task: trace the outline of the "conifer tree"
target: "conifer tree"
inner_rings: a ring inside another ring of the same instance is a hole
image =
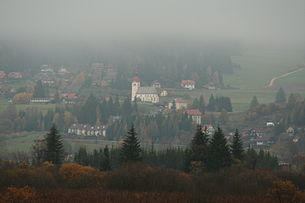
[[[199,101],[199,109],[201,112],[202,113],[206,112],[205,111],[205,103],[204,98],[201,94]]]
[[[283,89],[282,90],[282,86],[278,91],[276,95],[275,103],[282,104],[280,103],[285,103],[286,101],[286,95]]]
[[[50,130],[46,137],[46,155],[45,160],[54,164],[61,164],[63,160],[64,156],[64,152],[63,145],[62,141],[61,136],[56,128],[54,124],[53,125]]]
[[[137,137],[136,138],[136,134],[134,126],[132,125],[131,129],[128,132],[128,134],[124,140],[123,145],[120,152],[120,156],[121,162],[134,162],[141,161],[141,157],[140,153],[141,153],[140,143]]]
[[[253,96],[252,100],[250,104],[250,109],[251,109],[259,105],[259,104],[258,100],[256,96]]]
[[[103,158],[102,165],[102,169],[103,171],[107,171],[111,169],[110,164],[110,155],[109,150],[107,144],[104,149],[103,154],[104,155]]]
[[[205,132],[202,131],[202,126],[198,124],[197,129],[195,135],[192,140],[191,143],[190,149],[191,151],[191,161],[200,161],[205,162],[207,157],[208,143],[208,138]]]
[[[243,160],[244,156],[243,144],[242,143],[240,135],[238,131],[238,129],[236,129],[233,139],[233,141],[231,147],[231,151],[234,158],[241,160]]]
[[[218,128],[214,134],[212,139],[211,140],[209,148],[208,158],[207,165],[208,170],[212,171],[213,170],[218,170],[222,168],[227,167],[231,165],[231,156],[229,148],[227,144],[227,142],[221,129],[218,126]]]
[[[293,109],[295,107],[296,103],[296,99],[294,94],[292,93],[291,93],[288,98],[287,108],[289,109]]]
[[[214,112],[216,109],[216,101],[212,93],[209,99],[209,103],[207,107],[207,108],[210,112]]]

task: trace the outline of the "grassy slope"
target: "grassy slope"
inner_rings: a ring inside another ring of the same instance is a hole
[[[271,52],[247,52],[240,56],[233,56],[232,59],[233,63],[239,64],[242,68],[239,70],[235,70],[235,74],[226,76],[224,78],[224,82],[226,85],[230,85],[234,87],[245,88],[260,88],[264,87],[271,78],[287,72],[292,69],[296,68],[297,64],[304,64],[305,60],[304,56],[298,53],[281,53]]]

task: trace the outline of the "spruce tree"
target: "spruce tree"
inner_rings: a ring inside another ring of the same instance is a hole
[[[200,161],[205,162],[207,157],[208,143],[208,138],[205,132],[202,131],[202,126],[198,124],[197,129],[195,135],[192,140],[191,143],[190,149],[191,151],[191,161]]]
[[[212,171],[214,170],[218,170],[222,168],[227,167],[231,165],[231,156],[229,148],[227,144],[227,142],[221,129],[218,126],[218,128],[214,134],[210,144],[209,149],[207,165],[208,170]]]
[[[282,86],[278,91],[276,95],[275,103],[282,104],[280,103],[285,103],[286,101],[286,95],[283,89],[282,90]]]
[[[46,137],[46,155],[45,160],[54,164],[61,164],[63,160],[64,156],[64,152],[63,145],[62,141],[61,136],[56,128],[54,124],[53,125],[50,130]]]
[[[109,150],[107,144],[104,149],[103,154],[104,155],[103,158],[102,165],[102,169],[103,171],[107,171],[111,169],[110,164],[110,155]]]
[[[199,109],[201,112],[202,113],[206,112],[205,111],[205,103],[204,98],[201,94],[199,101]]]
[[[233,157],[237,159],[242,160],[244,159],[244,154],[243,145],[241,139],[241,137],[238,131],[238,129],[236,129],[233,139],[232,145],[231,146],[231,150]]]
[[[134,126],[132,125],[131,129],[128,132],[128,134],[124,140],[123,145],[120,151],[120,156],[121,162],[134,162],[141,161],[141,157],[140,153],[141,153],[140,143],[137,137],[136,138],[136,134]]]
[[[253,96],[252,100],[250,104],[250,109],[251,109],[259,105],[259,104],[258,100],[256,96]]]
[[[209,99],[209,103],[207,107],[207,110],[211,112],[214,112],[216,109],[216,101],[212,93]]]

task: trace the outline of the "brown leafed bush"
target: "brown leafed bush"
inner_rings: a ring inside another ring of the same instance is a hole
[[[37,196],[36,191],[35,189],[27,186],[19,188],[13,187],[9,187],[1,194],[0,198],[0,202],[2,203],[6,203],[11,202],[9,203],[27,202],[31,202],[35,200],[36,200]]]
[[[82,166],[78,164],[70,163],[66,163],[61,166],[59,170],[59,174],[63,179],[64,183],[69,187],[102,187],[103,185],[103,179],[105,175],[105,174],[92,167],[86,166]]]
[[[173,169],[157,168],[149,166],[139,163],[130,163],[124,165],[118,169],[112,172],[110,172],[106,178],[106,187],[111,189],[143,191],[164,191],[169,192],[173,191],[180,192],[185,192],[191,190],[191,177],[187,174]]]
[[[288,181],[274,181],[272,187],[268,190],[267,195],[268,198],[273,202],[287,202],[300,203],[305,202],[305,193],[299,190],[292,182]]]

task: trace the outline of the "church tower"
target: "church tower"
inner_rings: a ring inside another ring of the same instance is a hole
[[[140,86],[140,78],[136,77],[135,76],[132,80],[132,88],[131,97],[131,101],[134,101],[135,99],[136,94]]]

